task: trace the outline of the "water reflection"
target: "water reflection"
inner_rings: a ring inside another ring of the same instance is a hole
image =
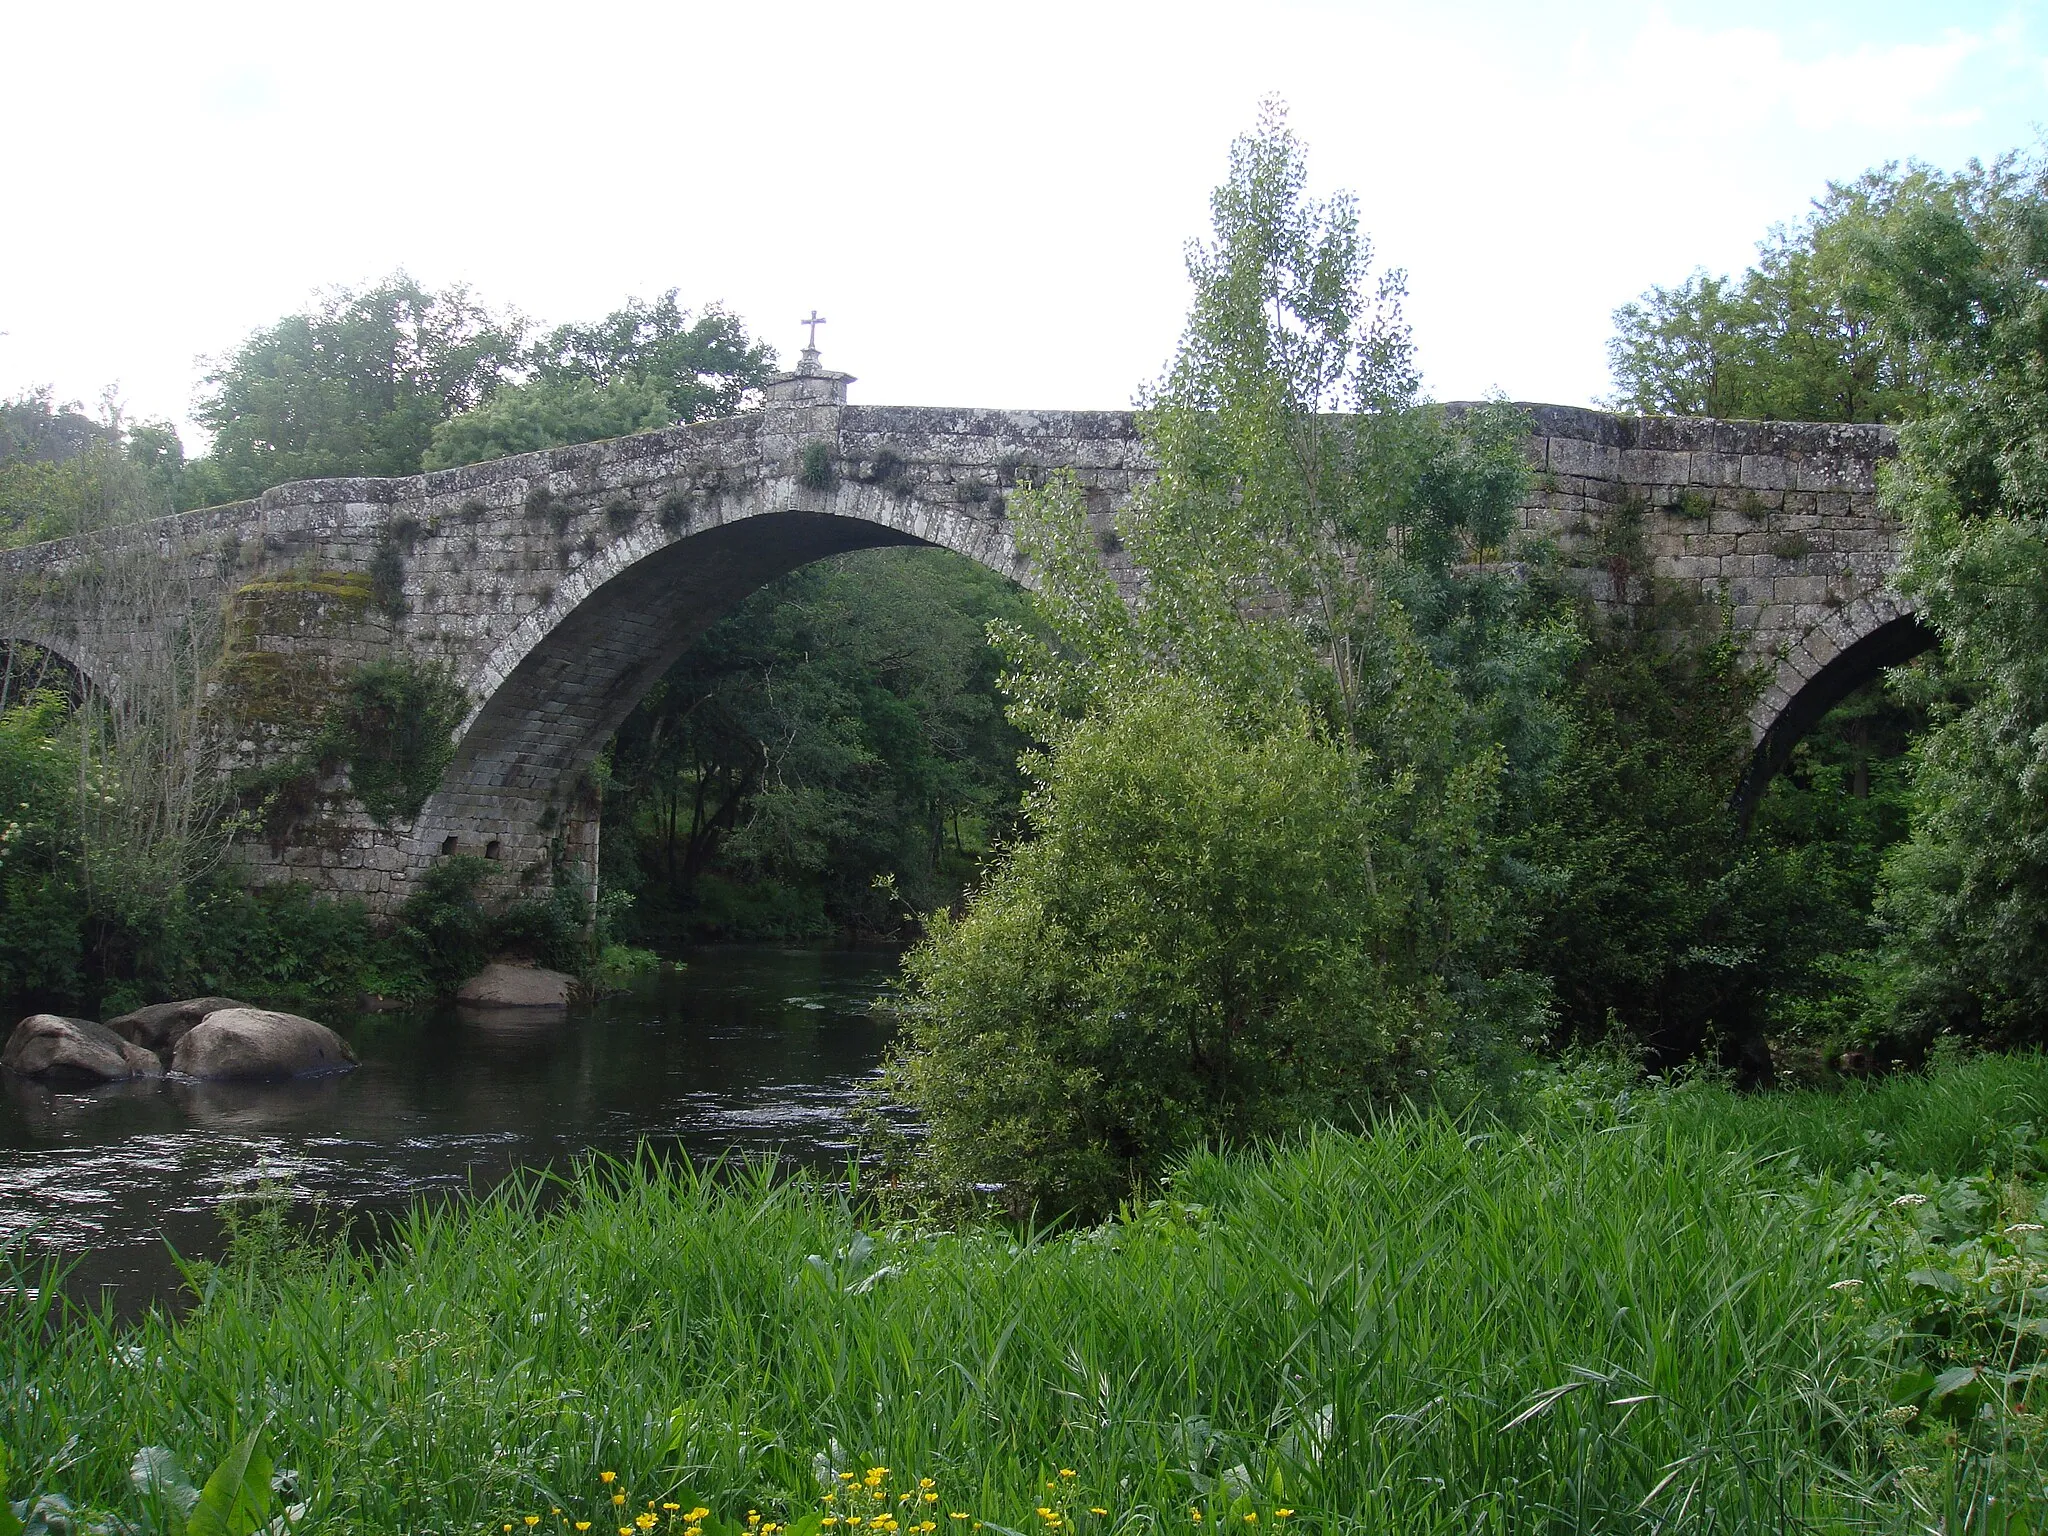
[[[128,1083],[67,1092],[0,1074],[0,1237],[85,1256],[74,1283],[119,1286],[125,1305],[175,1289],[178,1277],[163,1240],[189,1255],[208,1252],[219,1234],[213,1209],[224,1189],[269,1177],[374,1211],[394,1209],[423,1193],[486,1186],[515,1168],[558,1166],[585,1148],[628,1156],[640,1142],[706,1157],[739,1148],[833,1163],[851,1154],[850,1100],[878,1063],[885,1032],[868,1007],[895,972],[894,952],[736,947],[693,952],[686,970],[652,978],[628,996],[562,1016],[451,1011],[325,1019],[348,1036],[363,1065],[348,1075],[266,1084]]]

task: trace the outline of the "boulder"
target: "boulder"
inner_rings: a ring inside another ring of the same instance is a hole
[[[574,978],[566,974],[537,967],[495,962],[464,983],[457,995],[458,1003],[477,1008],[567,1008],[576,984]]]
[[[24,1076],[60,1081],[107,1082],[162,1074],[162,1064],[152,1052],[130,1042],[101,1023],[46,1014],[33,1014],[19,1021],[0,1054],[0,1066]]]
[[[106,1026],[125,1039],[165,1057],[172,1052],[180,1039],[207,1016],[221,1010],[249,1006],[236,999],[210,996],[148,1006],[106,1021]]]
[[[173,1053],[172,1070],[189,1077],[218,1080],[273,1080],[347,1070],[357,1064],[355,1054],[342,1038],[326,1026],[300,1016],[256,1008],[238,1007],[211,1012],[180,1039]]]

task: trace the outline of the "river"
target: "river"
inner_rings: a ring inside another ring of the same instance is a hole
[[[68,1288],[87,1296],[110,1286],[121,1311],[176,1296],[180,1279],[169,1249],[204,1258],[220,1246],[219,1200],[265,1179],[374,1215],[398,1210],[419,1197],[487,1188],[515,1169],[559,1168],[586,1151],[630,1156],[640,1146],[697,1157],[770,1152],[809,1163],[842,1164],[853,1154],[853,1100],[878,1067],[888,1030],[870,1006],[897,972],[894,950],[731,946],[696,950],[618,998],[552,1018],[465,1016],[453,1011],[320,1016],[351,1039],[362,1066],[342,1075],[278,1084],[132,1083],[65,1092],[0,1073],[0,1240],[29,1255],[57,1251],[76,1260]]]

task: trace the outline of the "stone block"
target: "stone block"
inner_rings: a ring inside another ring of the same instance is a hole
[[[1788,478],[1783,461],[1773,456],[1753,454],[1743,455],[1740,461],[1740,484],[1746,488],[1759,491],[1784,491],[1787,487]]]

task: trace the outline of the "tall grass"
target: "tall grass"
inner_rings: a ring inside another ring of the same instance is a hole
[[[1874,1163],[1906,1172],[1955,1177],[1991,1170],[2028,1173],[2048,1167],[2048,1059],[2036,1054],[1983,1055],[1942,1064],[1932,1071],[1850,1083],[1830,1093],[1772,1093],[1740,1095],[1706,1089],[1657,1095],[1657,1113],[1689,1133],[1707,1130],[1739,1137],[1767,1150],[1796,1154],[1806,1167],[1842,1173]]]
[[[1194,1531],[1240,1494],[1306,1528],[1370,1532],[2023,1530],[2048,1510],[2038,1449],[2001,1397],[1954,1428],[1895,1404],[1902,1336],[1874,1325],[1920,1209],[1863,1180],[1794,1176],[1735,1130],[1793,1126],[1709,1091],[1626,1104],[1557,1090],[1515,1128],[1417,1112],[1258,1155],[1196,1157],[1162,1200],[1099,1229],[1056,1235],[871,1228],[845,1194],[759,1168],[714,1178],[669,1163],[587,1168],[559,1202],[528,1188],[407,1220],[376,1260],[329,1249],[297,1262],[243,1262],[209,1274],[191,1314],[125,1325],[64,1311],[51,1290],[0,1307],[0,1435],[17,1453],[16,1483],[116,1505],[137,1447],[160,1442],[202,1467],[260,1421],[321,1530],[467,1533],[571,1503],[612,1470],[637,1499],[687,1493],[729,1517],[816,1509],[819,1473],[881,1465],[937,1480],[947,1509],[1016,1530],[1064,1468],[1099,1529]]]

